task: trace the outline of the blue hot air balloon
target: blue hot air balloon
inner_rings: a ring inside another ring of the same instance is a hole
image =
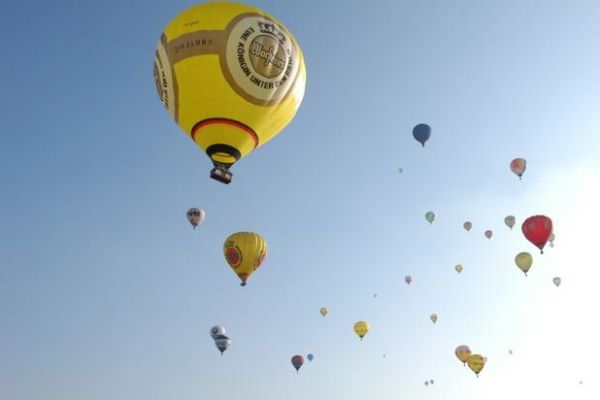
[[[428,141],[431,135],[431,128],[429,125],[421,123],[423,124],[421,124],[416,125],[413,129],[413,135],[416,140],[421,143],[424,148],[425,143]]]
[[[312,353],[311,353],[307,355],[307,358],[311,363],[314,357]]]

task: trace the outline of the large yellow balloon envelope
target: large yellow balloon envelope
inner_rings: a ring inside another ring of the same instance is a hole
[[[368,322],[364,321],[359,321],[354,324],[354,329],[355,333],[360,337],[361,341],[363,338],[368,332],[370,328]]]
[[[465,345],[460,345],[462,346],[458,346],[455,350],[455,354],[458,359],[459,359],[465,366],[467,362],[472,353],[469,347]]]
[[[249,277],[254,271],[260,267],[267,254],[267,243],[260,235],[250,232],[239,232],[233,234],[226,239],[224,245],[224,255],[227,262],[242,282],[241,285],[245,286]]]
[[[215,166],[210,177],[228,184],[232,176],[228,169],[234,163],[274,137],[292,120],[304,96],[306,73],[302,52],[296,40],[284,26],[268,14],[256,8],[237,3],[213,2],[194,6],[183,12],[167,24],[156,48],[154,62],[154,75],[159,96],[165,107],[180,127],[210,158]]]
[[[468,358],[467,363],[470,369],[478,375],[484,367],[487,360],[482,356],[478,354],[473,354]]]
[[[533,262],[533,259],[530,253],[526,252],[520,252],[515,258],[515,262],[519,269],[521,269],[527,276],[527,273],[531,267]]]

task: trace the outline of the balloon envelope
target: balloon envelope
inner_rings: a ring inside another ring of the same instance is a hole
[[[553,280],[553,282],[557,287],[560,286],[561,282],[561,278],[559,277],[554,277]]]
[[[435,324],[437,322],[438,318],[437,314],[434,313],[430,315],[430,320]]]
[[[312,353],[311,353],[307,355],[307,358],[311,363],[314,357]]]
[[[463,227],[465,230],[470,231],[472,227],[472,223],[470,221],[466,221],[465,223],[464,221]]]
[[[516,158],[511,161],[510,166],[511,171],[517,175],[520,179],[524,173],[526,168],[526,160],[522,158]]]
[[[204,210],[197,208],[191,208],[187,211],[186,215],[188,220],[193,227],[194,229],[205,220],[205,214]]]
[[[486,230],[484,233],[485,237],[489,239],[491,239],[491,238],[493,234],[494,233],[490,230]]]
[[[533,259],[530,253],[526,252],[520,252],[515,258],[515,262],[518,268],[521,269],[527,276],[527,273],[531,267],[533,262]]]
[[[215,339],[215,337],[226,334],[226,331],[224,327],[219,325],[216,325],[211,328],[209,332],[212,338]]]
[[[435,213],[431,211],[430,211],[425,214],[426,221],[427,220],[431,225],[435,219]]]
[[[223,250],[226,261],[242,282],[242,286],[246,285],[247,280],[254,271],[260,267],[267,254],[267,243],[261,236],[256,233],[248,232],[239,232],[231,235],[225,240]]]
[[[486,359],[482,356],[478,354],[473,354],[468,358],[467,363],[470,369],[478,375],[484,367],[486,363],[487,359]]]
[[[456,272],[461,273],[463,270],[463,266],[461,264],[457,264],[455,267]]]
[[[507,226],[511,229],[513,228],[516,222],[516,220],[514,216],[510,215],[506,217],[505,217],[504,221]]]
[[[536,215],[526,219],[522,225],[522,231],[526,238],[539,249],[543,254],[543,249],[552,234],[553,228],[552,220],[548,217],[543,215]]]
[[[416,125],[413,129],[413,135],[416,140],[424,146],[425,144],[429,139],[431,135],[431,128],[429,125],[421,123],[421,124]]]
[[[328,311],[327,307],[321,307],[319,311],[322,316],[325,317],[327,315]]]
[[[410,275],[406,275],[404,279],[407,284],[410,284],[412,281],[412,277]]]
[[[157,92],[164,106],[179,126],[209,157],[217,169],[222,169],[229,178],[224,175],[210,175],[215,179],[228,184],[232,176],[227,170],[233,164],[273,138],[292,120],[303,99],[306,81],[306,73],[303,55],[295,38],[281,23],[268,14],[256,8],[238,3],[222,2],[210,2],[193,6],[182,12],[167,24],[156,47],[154,61],[154,75]]]
[[[226,349],[227,350],[231,346],[231,341],[229,337],[225,335],[218,335],[214,338],[215,344],[215,346],[218,348],[222,355]]]
[[[303,356],[299,355],[295,355],[291,358],[291,362],[293,366],[296,370],[298,372],[304,362],[304,360]]]
[[[455,354],[458,359],[464,364],[467,362],[472,353],[469,347],[465,345],[460,345],[462,346],[458,346],[455,350]]]
[[[362,340],[364,336],[369,332],[370,326],[367,321],[359,321],[355,323],[353,327],[355,332],[360,338]]]

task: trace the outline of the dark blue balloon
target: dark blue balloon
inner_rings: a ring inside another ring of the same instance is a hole
[[[429,125],[425,124],[417,124],[413,129],[413,134],[414,138],[424,146],[426,141],[427,142],[431,135],[431,128]]]

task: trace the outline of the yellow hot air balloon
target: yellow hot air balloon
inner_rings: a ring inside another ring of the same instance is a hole
[[[360,338],[362,340],[364,336],[369,332],[370,326],[368,322],[364,321],[359,321],[355,323],[353,328],[355,332]]]
[[[248,232],[239,232],[233,234],[226,239],[224,243],[224,255],[226,260],[229,265],[242,281],[241,285],[245,286],[248,278],[261,265],[267,254],[267,243],[261,236],[256,233]]]
[[[455,354],[458,359],[459,359],[465,366],[467,362],[472,353],[469,347],[465,345],[460,345],[462,346],[458,346],[455,350]]]
[[[324,318],[327,315],[328,311],[327,307],[321,307],[320,309],[320,313]]]
[[[437,314],[433,313],[430,315],[430,319],[434,324],[436,323],[438,318]]]
[[[457,264],[455,267],[456,272],[461,273],[463,270],[463,266],[461,264]]]
[[[531,267],[533,262],[533,259],[530,253],[526,252],[520,252],[515,258],[515,262],[519,269],[521,269],[527,276],[527,273]]]
[[[165,107],[182,130],[209,156],[215,167],[211,172],[211,178],[228,184],[233,176],[229,169],[234,163],[271,139],[290,123],[303,99],[306,81],[306,71],[302,52],[295,38],[281,23],[262,10],[239,3],[211,2],[194,6],[184,11],[167,24],[155,49],[154,74],[158,94]]]
[[[467,363],[470,369],[478,375],[484,367],[487,361],[488,360],[479,354],[473,354],[468,358]]]

